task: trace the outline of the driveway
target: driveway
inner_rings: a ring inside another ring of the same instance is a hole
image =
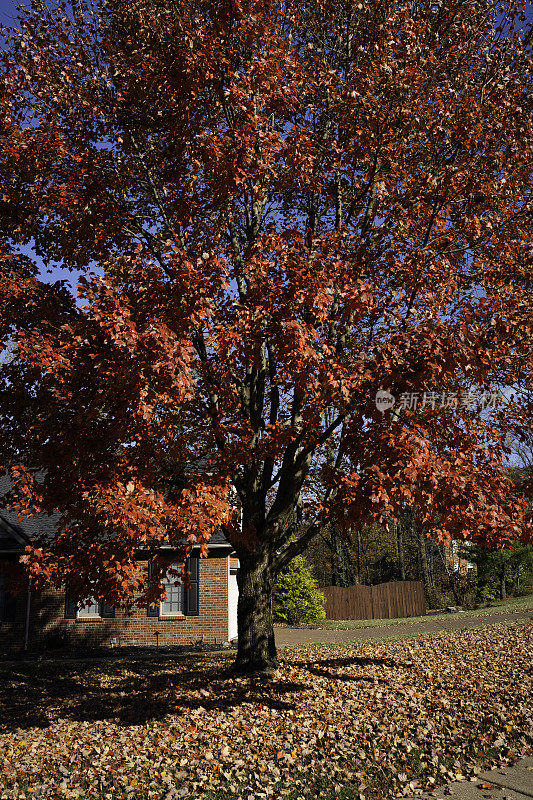
[[[309,644],[315,644],[345,642],[361,640],[394,638],[415,636],[422,633],[464,629],[505,622],[533,619],[533,611],[520,612],[478,616],[465,616],[460,618],[433,620],[429,617],[424,622],[395,624],[345,630],[316,629],[275,626],[275,638],[277,647],[288,647]]]

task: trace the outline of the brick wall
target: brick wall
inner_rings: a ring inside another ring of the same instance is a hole
[[[16,597],[15,611],[13,621],[9,622],[2,621],[0,616],[0,654],[4,653],[8,653],[14,648],[18,649],[18,643],[24,641],[25,622],[26,616],[25,612],[26,608],[26,594],[22,594]],[[15,557],[0,557],[0,572],[6,575],[10,573],[16,565]]]
[[[201,639],[208,644],[228,640],[228,556],[219,557],[211,556],[199,560],[199,615],[179,617],[148,617],[146,608],[139,608],[129,615],[117,607],[114,619],[65,619],[64,590],[51,589],[38,594],[32,593],[29,635],[29,649],[34,651],[63,646],[109,646],[113,638],[120,638],[122,644],[141,646],[155,646],[157,637],[154,632],[159,631],[159,645],[188,645]],[[18,599],[15,620],[9,623],[0,623],[0,653],[8,654],[23,649],[27,601],[26,594],[21,594]]]

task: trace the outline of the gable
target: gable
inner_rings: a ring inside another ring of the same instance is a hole
[[[59,512],[50,516],[43,513],[24,519],[19,522],[17,513],[4,506],[3,499],[12,486],[11,478],[4,473],[0,478],[0,551],[4,545],[9,549],[8,541],[15,540],[19,545],[18,549],[23,550],[32,538],[44,535],[49,541],[53,540],[60,517]]]
[[[13,552],[21,552],[29,541],[28,537],[24,535],[23,531],[17,526],[12,525],[9,520],[5,518],[4,514],[0,512],[0,552],[6,553]]]

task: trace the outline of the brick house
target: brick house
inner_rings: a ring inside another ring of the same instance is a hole
[[[14,569],[26,545],[37,532],[53,534],[56,519],[41,514],[18,523],[16,514],[8,509],[0,511],[0,654],[7,655],[26,649],[36,651],[67,645],[71,647],[136,645],[145,646],[189,645],[200,640],[206,643],[228,642],[237,636],[237,600],[238,594],[236,576],[238,561],[221,531],[214,534],[209,544],[207,558],[199,558],[199,549],[192,551],[186,567],[191,573],[190,589],[175,584],[175,578],[168,579],[166,600],[158,605],[136,609],[128,615],[122,608],[113,608],[101,603],[91,603],[81,608],[73,603],[64,589],[51,589],[38,593],[31,591],[31,586],[15,597],[4,589],[4,576]],[[139,551],[137,559],[149,571],[148,553]],[[9,489],[6,477],[0,479],[0,498]],[[172,557],[172,550],[168,547],[168,556]]]

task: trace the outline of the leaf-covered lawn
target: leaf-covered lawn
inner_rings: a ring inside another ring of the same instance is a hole
[[[320,797],[371,798],[400,797],[449,780],[476,775],[480,765],[499,764],[532,751],[531,665],[533,658],[533,625],[515,624],[446,633],[409,641],[363,643],[283,651],[281,666],[273,682],[251,684],[250,679],[236,679],[227,674],[229,659],[219,655],[181,661],[168,659],[27,666],[1,670],[0,798],[59,797],[109,798],[240,797]]]

